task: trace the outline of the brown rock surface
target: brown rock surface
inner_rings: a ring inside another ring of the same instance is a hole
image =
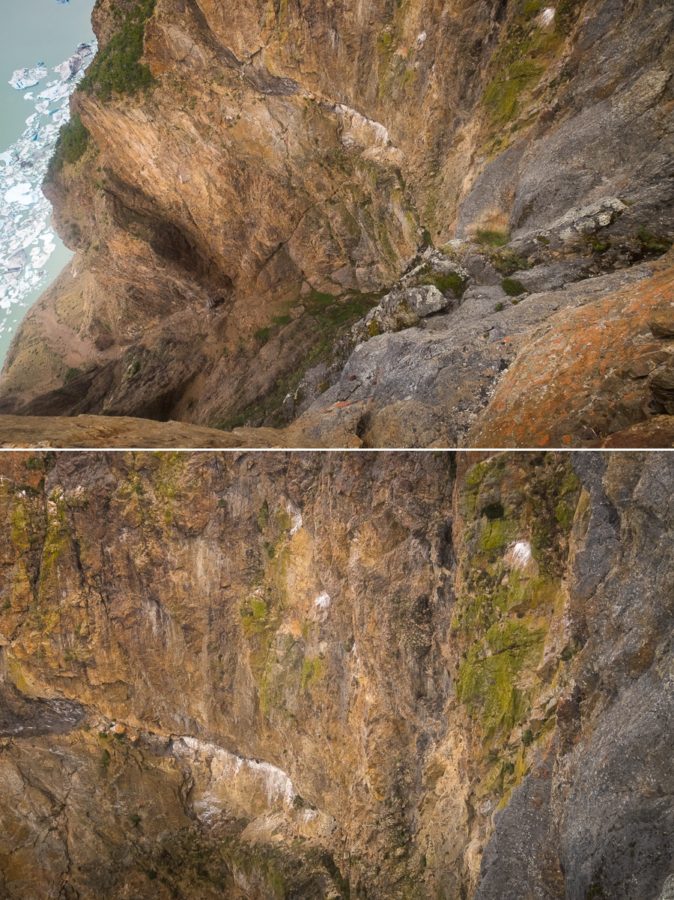
[[[124,448],[158,448],[165,447],[206,448],[235,448],[247,446],[252,440],[257,447],[282,446],[282,433],[271,431],[272,444],[265,441],[265,429],[245,430],[237,434],[176,422],[160,422],[122,417],[84,416],[70,417],[47,417],[0,416],[0,445],[6,448],[43,447],[87,448],[105,447]],[[254,432],[254,438],[246,432]]]
[[[666,421],[674,408],[671,339],[656,322],[665,322],[672,306],[673,279],[670,253],[663,259],[575,282],[560,289],[531,293],[513,303],[493,301],[504,293],[497,287],[470,287],[460,304],[402,331],[378,335],[356,346],[336,369],[336,384],[322,391],[286,428],[251,427],[222,431],[184,423],[85,415],[74,417],[0,415],[0,444],[5,446],[102,447],[354,447],[551,446],[672,447],[672,426]]]
[[[610,445],[620,447],[619,433],[657,413],[673,413],[667,405],[665,381],[659,382],[674,363],[674,350],[670,336],[652,328],[653,315],[663,316],[665,309],[674,309],[674,268],[668,267],[647,280],[626,287],[607,297],[552,316],[520,351],[512,366],[500,382],[495,394],[467,438],[468,445],[493,447],[594,446],[616,434]],[[649,438],[647,427],[638,431],[650,443],[664,433],[654,425]],[[673,446],[669,440],[659,446]]]
[[[658,898],[671,869],[672,781],[672,459],[666,454],[326,454],[239,454],[3,454],[0,463],[0,893],[12,900],[66,897],[341,898],[577,897]]]

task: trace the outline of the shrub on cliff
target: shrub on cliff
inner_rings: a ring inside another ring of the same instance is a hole
[[[124,16],[117,31],[104,47],[100,50],[81,83],[80,89],[88,93],[92,93],[104,100],[108,99],[114,94],[134,93],[151,85],[154,81],[149,68],[140,62],[143,54],[145,25],[154,10],[156,0],[139,0]]]
[[[516,297],[526,292],[526,289],[522,282],[513,278],[507,277],[502,280],[501,285],[507,296]]]
[[[47,174],[47,181],[51,181],[56,174],[62,169],[65,163],[74,164],[84,155],[89,143],[89,133],[83,124],[79,115],[76,114],[61,128],[53,156],[50,161]]]

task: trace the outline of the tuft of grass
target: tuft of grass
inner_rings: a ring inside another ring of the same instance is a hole
[[[107,101],[115,94],[132,94],[150,87],[154,80],[148,67],[140,62],[144,51],[145,22],[153,15],[156,0],[138,0],[122,17],[119,28],[104,47],[100,50],[80,84],[80,89]]]
[[[504,276],[511,276],[514,272],[532,268],[527,258],[520,256],[516,252],[508,250],[502,250],[494,253],[491,258],[492,264],[497,271]]]
[[[603,241],[595,235],[593,235],[588,237],[587,242],[592,251],[592,252],[600,254],[605,253],[611,246],[609,241]]]
[[[426,276],[423,283],[434,285],[443,295],[450,291],[458,300],[462,297],[466,288],[466,281],[462,276],[455,272],[450,272],[446,274],[431,274]]]
[[[643,251],[650,253],[663,253],[670,249],[672,245],[672,241],[665,237],[655,235],[643,226],[638,229],[637,236],[641,244]]]
[[[266,344],[269,340],[271,336],[272,330],[271,326],[267,326],[256,330],[254,334],[255,339],[262,345]]]
[[[501,285],[502,288],[509,297],[516,297],[526,292],[525,286],[517,279],[507,277],[502,280]]]
[[[505,306],[503,302],[499,302],[495,305],[494,309],[497,313],[498,312],[502,311],[505,307]]]
[[[67,369],[64,378],[64,383],[67,384],[77,379],[82,373],[80,369],[75,367],[71,367]]]
[[[503,231],[494,229],[477,229],[475,236],[476,241],[481,244],[486,246],[501,247],[508,243],[509,239],[509,235],[507,231]]]

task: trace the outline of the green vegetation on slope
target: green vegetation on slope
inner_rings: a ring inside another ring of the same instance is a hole
[[[300,367],[287,376],[278,380],[275,387],[270,393],[251,404],[232,417],[217,423],[214,427],[229,430],[246,425],[258,426],[263,424],[278,427],[285,424],[281,408],[285,397],[294,392],[308,370],[323,360],[328,360],[338,339],[348,327],[364,317],[379,301],[381,294],[354,293],[339,297],[313,290],[309,295],[298,300],[304,307],[304,317],[310,319],[315,326],[311,332],[315,337],[311,349]],[[289,317],[277,315],[270,326],[255,331],[255,339],[262,344],[267,343],[278,329],[285,326]]]
[[[53,180],[54,176],[60,172],[65,164],[74,164],[83,156],[89,145],[89,132],[83,124],[79,115],[75,114],[60,130],[54,154],[50,160],[46,180],[48,182]]]
[[[81,83],[80,89],[107,101],[113,94],[132,94],[149,87],[153,81],[149,68],[140,62],[143,54],[145,27],[147,21],[153,13],[156,0],[140,0],[125,11],[117,7],[116,14],[119,19],[119,26],[117,31],[104,47],[100,50]]]
[[[461,591],[455,602],[452,619],[452,634],[462,653],[456,676],[457,699],[466,707],[482,748],[479,763],[483,768],[482,795],[496,795],[502,803],[527,770],[530,747],[545,735],[553,709],[531,716],[552,676],[540,670],[544,654],[557,642],[556,632],[549,633],[552,621],[561,614],[564,597],[562,581],[567,559],[569,535],[578,504],[580,485],[569,461],[540,456],[525,478],[516,458],[500,455],[476,464],[467,472],[462,500],[466,539],[461,561]],[[561,668],[573,649],[558,642],[556,666]],[[512,554],[518,543],[525,554],[518,563]]]
[[[554,20],[547,24],[541,15],[546,5],[542,0],[522,0],[514,6],[514,12],[504,36],[492,59],[489,79],[485,88],[483,99],[490,120],[491,130],[499,144],[505,137],[498,131],[515,120],[522,111],[524,105],[522,99],[525,94],[536,86],[558,56],[564,44],[565,37],[572,28],[578,15],[581,4],[578,0],[563,0],[555,10]]]

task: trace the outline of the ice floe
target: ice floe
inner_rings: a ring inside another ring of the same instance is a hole
[[[27,117],[23,133],[11,147],[0,154],[0,309],[7,310],[17,304],[21,304],[43,283],[45,276],[44,267],[56,247],[56,239],[50,224],[51,206],[43,194],[41,188],[61,127],[69,119],[69,99],[96,52],[96,43],[80,43],[73,55],[52,70],[58,77],[41,84],[50,72],[43,63],[14,72],[9,82],[16,90],[22,91],[40,84],[39,92],[26,92],[23,97],[33,105],[33,112]],[[0,334],[6,329],[3,321],[0,325]]]
[[[9,81],[10,86],[18,90],[23,90],[36,85],[48,75],[48,68],[41,62],[31,68],[24,68],[14,71]]]

